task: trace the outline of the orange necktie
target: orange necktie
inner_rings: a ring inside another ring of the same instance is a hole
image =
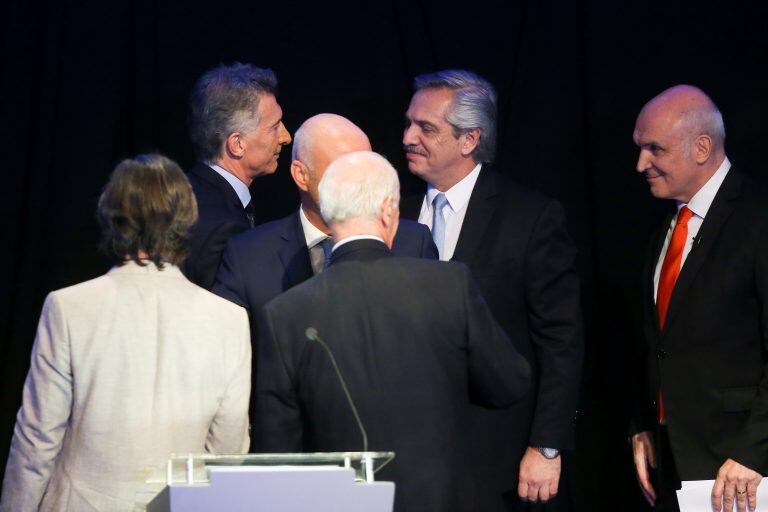
[[[656,302],[660,329],[664,328],[669,302],[681,267],[682,257],[688,233],[687,223],[694,214],[687,206],[683,206],[678,213],[677,221],[662,265],[659,279]],[[665,416],[661,390],[659,390],[659,423],[663,422]]]

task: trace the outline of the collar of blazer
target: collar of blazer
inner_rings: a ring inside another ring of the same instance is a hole
[[[283,289],[287,289],[303,282],[312,277],[313,273],[310,259],[300,218],[297,212],[294,212],[283,220],[283,229],[281,233],[281,237],[284,242],[278,252],[279,256],[284,268],[287,281]]]
[[[384,243],[378,240],[370,239],[360,239],[345,243],[332,252],[329,265],[333,265],[344,262],[351,261],[372,261],[391,256],[391,252]]]
[[[495,200],[497,193],[496,174],[489,164],[483,164],[471,195],[452,260],[471,263],[476,255],[479,244],[487,228],[497,204]],[[407,219],[418,220],[426,191],[422,191],[420,194],[404,198],[401,202],[401,216]]]
[[[238,211],[244,211],[241,200],[229,182],[210,167],[202,163],[198,163],[188,171],[219,192],[224,199],[228,208],[232,208]]]
[[[735,208],[735,201],[741,194],[743,178],[731,168],[717,193],[709,210],[706,215],[697,235],[699,242],[690,251],[680,272],[671,297],[663,333],[667,333],[673,323],[688,290],[707,259],[717,237],[725,223]],[[656,252],[657,259],[661,249]]]
[[[158,269],[149,259],[144,261],[148,264],[141,266],[131,259],[120,265],[114,265],[107,273],[112,276],[119,275],[156,275],[164,277],[177,278],[184,278],[179,268],[171,263],[164,263],[162,270]]]

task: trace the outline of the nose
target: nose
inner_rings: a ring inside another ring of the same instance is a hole
[[[638,159],[636,166],[636,170],[641,173],[646,171],[651,167],[650,160],[650,151],[643,149],[641,149],[639,154]]]
[[[286,145],[292,142],[292,137],[285,126],[281,121],[279,131],[279,143],[282,145]]]
[[[405,145],[416,144],[417,142],[415,135],[416,128],[414,124],[409,124],[411,125],[406,126],[404,130],[402,143]]]

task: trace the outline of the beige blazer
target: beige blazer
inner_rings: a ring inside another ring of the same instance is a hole
[[[103,276],[50,294],[43,308],[9,454],[0,505],[1,511],[98,510],[109,511],[132,510],[137,489],[141,487],[151,469],[163,463],[171,452],[246,452],[248,447],[248,406],[250,390],[251,353],[248,320],[245,310],[190,283],[175,266],[166,265],[161,272],[152,264],[142,267],[130,261]]]

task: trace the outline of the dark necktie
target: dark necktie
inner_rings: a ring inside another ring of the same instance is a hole
[[[323,270],[325,270],[329,265],[331,257],[333,247],[334,243],[332,238],[330,237],[323,240],[322,245],[324,255]]]
[[[255,225],[255,206],[252,197],[249,203],[245,206],[244,210],[249,222],[250,227],[253,228]]]

